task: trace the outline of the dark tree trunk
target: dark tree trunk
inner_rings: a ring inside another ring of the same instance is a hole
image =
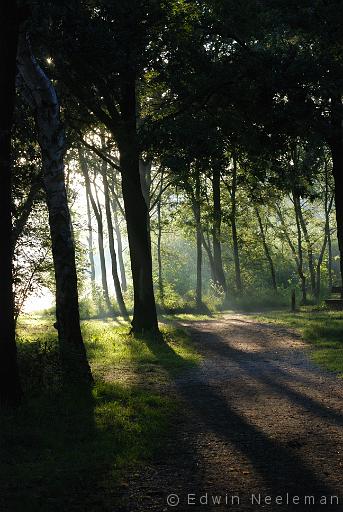
[[[241,276],[241,272],[239,252],[238,238],[236,221],[237,209],[236,197],[237,187],[237,159],[235,153],[233,156],[233,173],[232,177],[231,200],[231,215],[230,215],[232,235],[233,247],[233,252],[235,269],[235,273],[236,287],[238,294],[241,294],[243,289]]]
[[[212,181],[213,203],[213,227],[212,231],[213,245],[213,256],[214,264],[215,282],[221,286],[225,294],[225,298],[227,301],[228,290],[223,268],[221,244],[221,230],[222,214],[221,201],[220,178],[220,169],[215,165],[213,169]]]
[[[265,231],[263,225],[263,224],[260,213],[257,206],[255,206],[255,211],[259,226],[260,232],[266,259],[267,259],[269,265],[271,276],[272,286],[275,292],[277,292],[277,287],[276,274],[273,260],[267,243]]]
[[[343,281],[343,192],[343,133],[342,120],[343,118],[342,107],[343,109],[341,96],[332,97],[332,112],[331,116],[332,122],[332,133],[330,139],[330,146],[332,157],[333,173],[335,189],[335,202],[336,212],[337,234],[338,243],[340,255],[340,263],[341,285]],[[343,286],[342,288],[342,299],[343,297]]]
[[[108,286],[107,278],[105,254],[104,247],[104,234],[102,213],[100,204],[96,202],[92,191],[90,179],[87,164],[81,149],[79,149],[79,159],[82,173],[84,177],[85,183],[86,193],[90,200],[95,216],[97,224],[99,257],[101,270],[102,284],[102,290],[108,313],[113,314],[113,307],[110,300]]]
[[[92,378],[81,333],[79,313],[77,280],[74,243],[72,237],[71,223],[64,178],[64,164],[63,160],[65,149],[64,132],[60,119],[59,105],[54,87],[37,63],[33,56],[26,36],[22,34],[20,38],[18,57],[18,65],[20,73],[30,93],[35,106],[35,114],[37,126],[38,138],[42,153],[43,180],[47,201],[56,285],[56,314],[61,356],[64,372],[68,380],[92,382]]]
[[[196,279],[196,305],[199,310],[203,307],[202,296],[202,238],[201,215],[200,178],[199,171],[197,171],[196,175],[194,212],[196,227],[196,236],[197,256]]]
[[[121,129],[117,136],[118,147],[120,154],[120,166],[122,174],[122,188],[126,218],[131,260],[131,266],[134,291],[134,311],[131,330],[135,333],[142,333],[146,331],[153,331],[158,332],[158,325],[152,275],[152,263],[150,239],[148,228],[148,208],[142,192],[139,167],[139,153],[136,129],[136,102],[135,77],[129,74],[122,84],[121,105]]]
[[[123,297],[119,278],[118,274],[117,257],[115,248],[114,237],[113,224],[112,219],[111,204],[108,181],[106,173],[106,162],[102,169],[102,175],[104,191],[105,204],[107,223],[109,246],[111,261],[112,276],[115,289],[116,296],[119,308],[122,316],[127,320],[129,320],[128,314]]]
[[[0,212],[2,237],[0,245],[0,281],[1,285],[0,304],[0,406],[14,406],[18,404],[22,395],[19,377],[15,336],[14,305],[12,282],[12,220],[11,216],[12,200],[11,132],[15,98],[15,79],[16,57],[18,38],[18,30],[16,2],[12,0],[5,0],[1,3],[0,12],[0,51],[2,66],[0,73]]]
[[[304,273],[303,262],[303,258],[302,237],[302,233],[300,221],[299,216],[299,210],[296,202],[297,200],[295,194],[293,194],[293,199],[297,231],[297,252],[298,270],[299,276],[301,280],[302,296],[302,301],[305,305],[307,301],[306,278]]]

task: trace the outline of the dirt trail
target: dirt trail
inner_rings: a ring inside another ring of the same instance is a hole
[[[343,417],[342,411],[343,387],[341,380],[313,365],[309,360],[304,342],[292,332],[282,327],[259,323],[248,316],[238,315],[227,315],[218,320],[185,323],[204,357],[200,368],[190,370],[174,381],[174,389],[182,399],[184,406],[175,422],[175,438],[170,439],[165,453],[143,472],[132,475],[122,511],[227,510],[238,512],[266,510],[273,511],[343,511],[342,483]],[[167,505],[167,496],[172,493],[178,495],[180,505],[173,507]],[[326,505],[320,504],[323,496],[328,500]],[[339,506],[335,500],[332,496],[339,496]]]

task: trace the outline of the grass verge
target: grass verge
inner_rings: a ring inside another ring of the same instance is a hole
[[[335,311],[318,310],[312,307],[303,307],[300,311],[293,313],[285,311],[278,311],[266,312],[253,316],[260,321],[280,324],[294,329],[302,335],[303,339],[311,343],[312,347],[311,353],[311,357],[314,362],[332,371],[337,372],[340,377],[343,377],[343,312]]]
[[[163,451],[167,436],[171,436],[170,421],[178,407],[177,399],[167,390],[170,377],[197,364],[200,358],[190,338],[181,330],[162,325],[163,343],[150,339],[139,339],[129,336],[127,325],[116,321],[88,321],[83,323],[84,337],[96,384],[91,393],[83,394],[74,389],[61,392],[56,333],[49,318],[26,317],[21,321],[18,331],[19,358],[26,399],[18,410],[3,414],[0,420],[0,509],[8,512],[70,511],[113,511],[121,491],[125,486],[126,471],[140,471],[143,464]]]

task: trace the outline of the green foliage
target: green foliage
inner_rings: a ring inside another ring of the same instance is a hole
[[[265,289],[253,290],[240,296],[233,297],[230,301],[228,305],[230,308],[245,311],[273,310],[290,306],[291,289],[280,289],[277,293],[272,289]]]

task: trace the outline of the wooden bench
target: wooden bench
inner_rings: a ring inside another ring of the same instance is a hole
[[[342,294],[342,286],[333,286],[331,289],[331,295],[339,295],[339,297],[331,297],[325,300],[325,302],[328,308],[332,310],[343,310],[343,300],[341,296]]]

